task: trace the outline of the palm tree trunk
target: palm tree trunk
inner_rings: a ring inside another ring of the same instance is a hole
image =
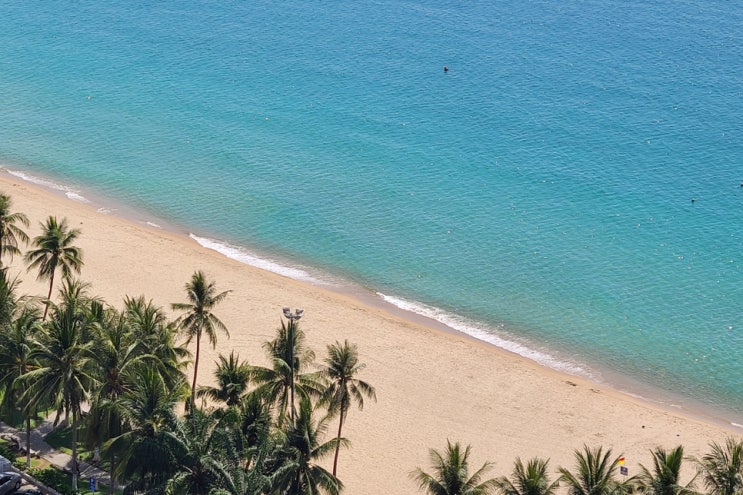
[[[78,463],[77,456],[78,458],[77,449],[77,412],[73,409],[72,416],[72,483],[72,487],[73,491],[78,491]]]
[[[114,472],[115,467],[115,455],[112,451],[110,457],[110,475],[109,494],[112,495],[114,494],[115,486],[116,484]]]
[[[343,422],[345,411],[341,408],[339,423],[337,438],[337,442],[334,459],[333,468],[333,476],[336,477],[337,468],[337,464],[339,453],[341,434]]]
[[[30,412],[26,418],[26,447],[27,453],[26,466],[29,470],[31,466],[31,422]]]
[[[295,419],[295,371],[294,366],[295,362],[294,355],[294,345],[295,341],[294,330],[294,319],[291,319],[289,323],[288,341],[290,346],[290,359],[291,379],[290,383],[291,387],[290,400],[290,412],[292,423]]]
[[[295,420],[295,391],[294,370],[292,365],[291,375],[290,392],[290,415],[292,422]]]
[[[54,273],[53,271],[50,278],[50,282],[47,300],[45,306],[44,315],[43,313],[42,321],[45,321],[48,311],[53,288],[54,277]]]
[[[196,341],[196,352],[194,366],[194,373],[192,386],[191,405],[194,406],[195,404],[195,392],[197,380],[197,374],[199,362],[200,352],[200,335],[198,335]]]

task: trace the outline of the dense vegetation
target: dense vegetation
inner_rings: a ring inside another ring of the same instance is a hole
[[[511,476],[483,479],[492,465],[486,463],[471,475],[469,465],[470,447],[463,448],[457,443],[448,442],[443,452],[433,449],[429,452],[433,473],[428,473],[419,468],[410,474],[419,484],[420,488],[432,495],[484,495],[494,493],[502,495],[555,495],[559,486],[570,495],[624,495],[636,493],[646,495],[696,495],[702,493],[713,495],[743,495],[743,441],[728,438],[724,445],[711,443],[710,452],[701,458],[684,458],[683,445],[670,450],[658,447],[651,451],[652,467],[640,466],[638,475],[630,477],[621,473],[625,457],[612,455],[611,449],[584,447],[574,452],[575,460],[574,471],[560,466],[556,479],[550,479],[547,459],[533,458],[524,463],[520,458],[516,459]],[[685,460],[694,464],[695,474],[686,481],[682,481],[682,465]]]
[[[298,322],[303,313],[286,309],[274,339],[263,344],[270,367],[250,365],[237,354],[219,355],[212,386],[198,386],[199,363],[203,336],[213,347],[230,333],[218,316],[218,304],[229,296],[198,270],[185,285],[185,302],[172,303],[175,319],[143,296],[126,298],[118,309],[90,292],[90,286],[75,277],[83,268],[83,253],[74,244],[80,232],[51,216],[41,225],[42,233],[32,240],[22,230],[30,224],[24,214],[11,212],[11,198],[0,193],[0,387],[2,416],[21,415],[29,436],[34,418],[49,411],[71,427],[71,452],[76,461],[80,444],[95,454],[92,461],[108,467],[112,479],[126,485],[125,494],[263,495],[338,494],[344,489],[338,474],[340,450],[350,444],[342,435],[348,411],[376,398],[374,387],[358,378],[365,365],[360,363],[356,346],[346,341],[329,344],[321,366],[312,367],[315,357]],[[575,470],[559,467],[551,480],[546,459],[516,460],[511,477],[486,478],[490,462],[470,474],[470,447],[448,442],[444,451],[430,450],[431,473],[418,468],[410,474],[422,490],[433,495],[554,495],[560,486],[570,495],[617,495],[638,492],[654,495],[690,495],[696,493],[695,480],[711,495],[743,495],[743,443],[729,438],[724,445],[712,444],[710,453],[693,461],[699,476],[682,483],[683,447],[667,451],[659,447],[652,452],[653,465],[631,479],[618,473],[625,459],[599,447],[575,451]],[[31,244],[23,257],[27,270],[50,282],[47,297],[20,296],[18,279],[12,277],[3,261],[22,255],[21,246]],[[319,461],[333,456],[332,472]],[[77,490],[77,472],[72,474],[72,490]],[[193,374],[189,383],[186,372],[190,364]],[[338,425],[334,433],[327,432],[330,425]]]
[[[230,291],[217,292],[216,284],[198,270],[185,286],[185,302],[172,303],[175,319],[143,296],[126,298],[119,309],[91,293],[90,285],[74,277],[83,267],[83,253],[74,243],[81,232],[69,228],[65,219],[48,218],[37,237],[30,240],[22,229],[30,224],[24,214],[12,213],[10,197],[0,194],[0,387],[4,416],[21,414],[29,436],[34,418],[47,410],[70,426],[73,464],[77,462],[79,444],[96,453],[95,460],[108,467],[112,479],[126,485],[125,493],[230,494],[340,493],[343,487],[338,475],[340,448],[350,445],[341,432],[350,407],[363,408],[366,399],[376,400],[375,389],[357,376],[363,368],[355,345],[346,341],[327,345],[327,356],[320,366],[312,366],[315,357],[298,322],[302,312],[287,311],[274,339],[263,344],[271,366],[250,365],[235,353],[220,355],[214,374],[216,386],[197,386],[200,354],[204,336],[213,347],[228,330],[217,315],[218,306]],[[20,296],[18,278],[13,278],[2,262],[20,255],[23,244],[31,244],[23,258],[27,269],[50,284],[46,298]],[[334,457],[332,473],[319,464],[321,459]],[[332,421],[338,426],[336,435],[326,432]],[[193,374],[190,386],[185,372],[190,364]],[[77,472],[72,474],[72,489],[77,490]]]

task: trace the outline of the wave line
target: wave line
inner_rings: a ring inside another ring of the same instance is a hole
[[[591,374],[580,365],[559,359],[547,353],[529,347],[521,343],[497,335],[491,327],[445,311],[441,309],[418,302],[409,301],[398,297],[390,296],[377,292],[378,296],[386,302],[399,308],[437,321],[453,329],[466,334],[477,339],[488,343],[553,369],[584,377],[591,379]]]

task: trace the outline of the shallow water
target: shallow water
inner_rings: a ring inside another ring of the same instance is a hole
[[[743,424],[743,309],[743,173],[741,9],[737,3],[718,7],[702,1],[640,3],[599,0],[560,5],[549,2],[452,2],[419,0],[340,3],[145,2],[110,5],[98,2],[31,4],[6,1],[0,27],[0,160],[15,172],[65,185],[71,195],[89,193],[134,208],[157,223],[167,222],[193,233],[202,242],[249,262],[304,279],[353,281],[393,303],[553,366],[597,378],[624,376],[725,412],[727,418]]]

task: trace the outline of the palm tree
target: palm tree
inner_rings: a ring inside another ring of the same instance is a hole
[[[96,360],[96,365],[99,376],[100,385],[97,390],[97,395],[103,399],[116,399],[122,395],[134,385],[135,378],[134,371],[139,366],[152,366],[156,360],[155,356],[148,353],[142,342],[137,340],[129,325],[129,321],[124,314],[119,313],[113,309],[109,309],[104,314],[102,319],[93,325]]]
[[[4,390],[2,409],[20,408],[26,427],[26,449],[27,453],[26,466],[30,468],[31,452],[30,446],[31,426],[31,420],[35,412],[28,402],[22,399],[25,390],[24,384],[19,378],[33,369],[35,365],[32,357],[35,347],[34,337],[39,319],[39,311],[33,306],[23,306],[18,312],[14,312],[15,318],[5,331],[0,332],[0,388]]]
[[[196,395],[200,397],[207,397],[214,401],[221,402],[230,407],[237,406],[247,391],[252,373],[252,367],[245,361],[240,362],[239,356],[233,350],[227,358],[221,354],[218,356],[219,362],[214,373],[218,385],[216,387],[204,386],[200,387]]]
[[[131,331],[133,340],[140,343],[144,346],[144,353],[154,356],[155,363],[170,389],[185,378],[184,371],[188,364],[186,360],[190,358],[191,354],[186,348],[176,343],[176,338],[178,330],[174,323],[169,322],[163,310],[151,301],[145,301],[145,297],[141,296],[136,298],[125,298],[124,316]]]
[[[220,421],[223,416],[215,412],[205,412],[193,407],[187,420],[176,422],[172,431],[175,442],[172,449],[175,454],[176,464],[175,473],[167,482],[167,492],[180,495],[209,495],[211,491],[223,485],[230,477],[229,473],[230,462],[236,457],[234,452],[230,449],[229,430],[224,428]]]
[[[714,442],[710,445],[711,452],[702,457],[698,462],[703,481],[710,495],[740,495],[743,491],[743,441],[728,437],[724,447]]]
[[[200,354],[200,345],[202,334],[206,333],[212,346],[216,347],[217,338],[216,329],[222,330],[229,338],[229,334],[226,327],[212,311],[217,304],[224,300],[230,291],[217,293],[215,282],[208,282],[202,271],[198,271],[193,274],[191,281],[185,285],[188,302],[171,304],[173,310],[186,312],[178,319],[178,325],[186,336],[186,345],[190,343],[192,339],[196,339],[196,350],[194,364],[194,373],[191,391],[191,405],[194,405],[198,369]]]
[[[62,413],[72,417],[72,450],[73,470],[72,483],[73,491],[77,489],[77,443],[78,423],[82,415],[81,405],[89,399],[90,393],[97,381],[95,377],[93,368],[96,357],[92,351],[92,342],[83,340],[87,320],[77,307],[72,306],[54,307],[51,319],[45,323],[38,336],[37,347],[32,353],[32,358],[38,361],[39,367],[28,372],[20,378],[27,388],[22,398],[33,407],[49,405],[57,408],[56,423]]]
[[[176,442],[171,432],[177,421],[175,407],[186,395],[187,385],[184,380],[171,389],[156,368],[149,367],[138,367],[136,373],[135,385],[112,403],[112,407],[116,407],[128,426],[124,433],[106,442],[103,447],[110,455],[114,453],[119,461],[115,473],[118,479],[135,479],[129,486],[129,493],[138,493],[153,489],[164,489],[165,485],[176,470],[176,461],[172,447]]]
[[[29,227],[29,221],[26,215],[22,213],[10,213],[12,202],[10,196],[0,192],[0,268],[2,268],[2,257],[7,253],[12,261],[14,255],[20,255],[19,242],[27,244],[29,240],[28,236],[17,224]]]
[[[327,430],[326,418],[314,420],[314,411],[310,401],[303,398],[300,402],[300,407],[294,420],[287,425],[284,445],[279,447],[276,459],[279,463],[271,467],[275,472],[274,485],[270,493],[278,495],[313,495],[323,493],[331,495],[337,495],[344,489],[341,481],[317,463],[333,451],[338,443],[348,444],[347,440],[335,438],[322,444],[321,439]]]
[[[0,328],[7,327],[11,325],[20,303],[20,299],[17,293],[20,282],[17,277],[12,279],[8,277],[8,268],[0,268]]]
[[[418,483],[419,487],[431,495],[484,495],[493,493],[497,485],[495,479],[489,479],[482,481],[483,476],[491,467],[493,463],[487,462],[470,477],[469,472],[469,457],[472,449],[469,445],[463,450],[458,442],[453,444],[447,439],[447,447],[443,453],[431,448],[429,452],[431,464],[434,470],[433,474],[426,473],[420,467],[409,474]]]
[[[530,459],[525,466],[521,459],[517,457],[510,481],[507,477],[501,477],[496,480],[496,486],[499,492],[503,495],[554,495],[559,484],[558,481],[550,482],[547,472],[548,460],[541,459],[537,457]]]
[[[245,445],[245,450],[256,446],[267,438],[270,432],[272,424],[271,411],[271,406],[260,393],[254,391],[242,397],[238,409],[239,430],[242,435],[242,441]]]
[[[317,380],[318,376],[313,373],[303,373],[304,369],[314,360],[314,352],[306,346],[306,337],[296,320],[290,319],[288,325],[282,321],[276,337],[273,341],[265,342],[263,346],[272,362],[272,368],[253,367],[255,380],[259,385],[256,391],[264,396],[270,403],[277,405],[278,424],[282,425],[287,418],[294,420],[297,399],[294,395],[298,395],[300,400],[321,394],[321,386]]]
[[[234,462],[228,467],[227,476],[224,481],[225,488],[215,490],[209,495],[264,495],[270,492],[270,486],[278,486],[278,480],[285,476],[293,468],[292,464],[287,463],[277,469],[272,469],[268,466],[275,458],[277,446],[273,438],[267,436],[261,443],[247,450],[249,461],[246,466],[243,462]]]
[[[95,372],[99,383],[94,392],[91,402],[91,407],[87,417],[85,432],[87,445],[95,447],[95,456],[94,460],[98,459],[99,447],[103,442],[124,432],[125,425],[119,408],[112,407],[116,400],[133,387],[137,378],[136,371],[139,366],[157,366],[155,357],[146,353],[146,349],[142,342],[136,341],[126,316],[111,308],[103,311],[92,326],[94,346],[94,351],[97,358],[95,362]],[[115,481],[115,459],[111,451],[110,465],[111,479]],[[114,483],[110,483],[110,490],[113,491]]]
[[[65,277],[70,277],[73,271],[79,273],[83,265],[81,249],[72,244],[79,237],[80,231],[76,229],[69,230],[65,219],[58,223],[56,217],[50,216],[42,226],[43,232],[33,240],[34,249],[26,253],[25,259],[28,264],[28,271],[38,269],[37,279],[41,280],[48,279],[50,283],[45,309],[42,320],[46,319],[52,292],[56,269],[60,269]]]
[[[58,291],[58,300],[57,305],[64,308],[69,307],[74,308],[79,312],[86,315],[91,324],[98,318],[102,317],[104,311],[104,307],[101,299],[97,296],[91,295],[90,291],[92,284],[70,276],[63,276],[62,286]],[[90,325],[86,326],[87,331]]]
[[[354,400],[358,406],[359,410],[363,410],[365,396],[376,401],[376,395],[374,387],[354,377],[366,366],[358,361],[358,352],[356,344],[350,344],[347,340],[342,344],[338,342],[328,346],[328,356],[325,360],[326,368],[321,371],[321,376],[328,380],[329,384],[320,400],[329,405],[328,411],[332,415],[339,414],[339,421],[337,439],[341,439],[344,420]],[[334,457],[333,470],[333,475],[336,475],[340,443],[338,443]]]
[[[653,459],[653,467],[652,471],[641,465],[638,479],[639,491],[651,495],[695,495],[696,493],[693,488],[693,480],[685,485],[680,485],[680,476],[683,459],[683,446],[679,446],[667,452],[664,448],[658,447],[651,451]]]
[[[567,483],[569,495],[614,495],[626,492],[634,479],[630,478],[625,482],[616,481],[616,472],[622,457],[611,459],[612,450],[608,448],[605,453],[601,447],[592,450],[584,444],[583,451],[575,450],[577,472],[574,474],[567,469],[559,468],[561,475],[559,480]]]

